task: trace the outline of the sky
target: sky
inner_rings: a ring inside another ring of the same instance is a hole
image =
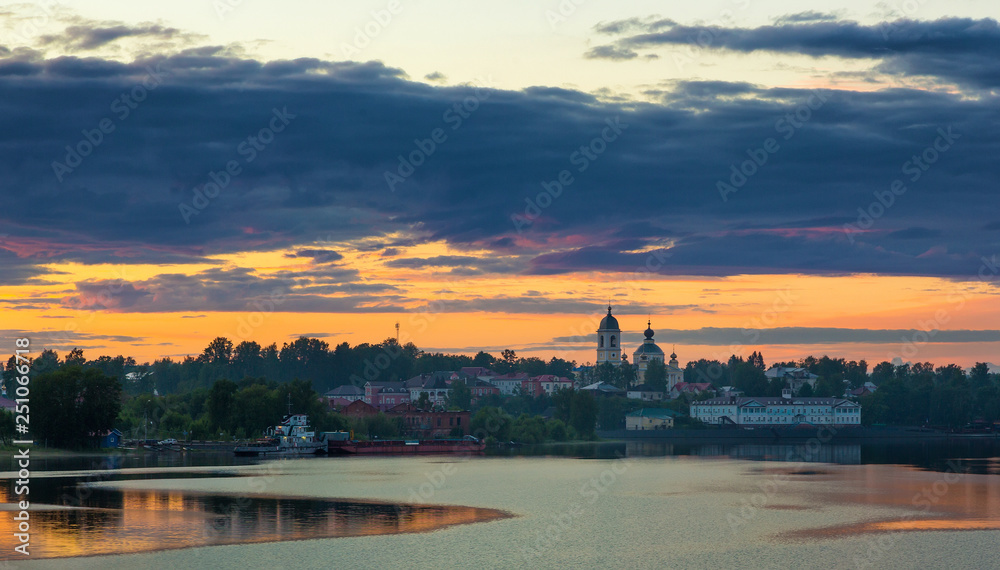
[[[155,6],[120,2],[0,3],[0,302],[0,328],[6,338],[30,336],[34,347],[136,356],[139,361],[198,354],[216,336],[280,345],[305,334],[333,344],[375,342],[397,335],[425,350],[472,354],[480,350],[593,362],[598,321],[612,305],[630,355],[650,322],[659,344],[685,361],[761,351],[768,362],[825,354],[851,359],[1000,364],[1000,207],[995,196],[1000,175],[1000,6],[991,1],[839,3],[728,0],[690,3],[578,0],[484,3],[445,0],[277,3],[260,0],[197,0]]]

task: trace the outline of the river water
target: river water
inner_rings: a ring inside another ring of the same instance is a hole
[[[486,456],[358,457],[239,462],[224,454],[182,454],[118,458],[110,462],[98,457],[48,460],[35,466],[31,486],[33,504],[30,558],[13,552],[13,513],[0,513],[0,557],[27,568],[439,568],[443,567],[768,568],[1000,568],[1000,453],[995,442],[897,445],[673,445],[647,442],[517,449]],[[10,511],[13,472],[0,473],[0,493]]]

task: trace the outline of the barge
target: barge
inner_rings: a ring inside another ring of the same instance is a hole
[[[352,432],[322,432],[318,434],[308,426],[308,418],[306,414],[286,415],[280,425],[269,428],[266,436],[251,443],[238,446],[234,449],[235,456],[264,457],[293,457],[323,455],[363,455],[384,454],[389,455],[475,453],[484,453],[485,442],[469,434],[459,439],[354,440]]]

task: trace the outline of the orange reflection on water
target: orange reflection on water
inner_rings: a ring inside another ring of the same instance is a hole
[[[54,558],[129,553],[200,546],[434,531],[447,526],[494,520],[512,516],[499,510],[457,506],[408,505],[326,499],[257,496],[245,497],[139,490],[94,490],[82,509],[36,505],[31,512],[31,557],[36,558]],[[11,517],[0,517],[0,552],[9,553],[16,544]]]
[[[877,520],[825,527],[803,529],[781,533],[778,538],[797,540],[802,539],[828,538],[869,533],[891,532],[982,530],[1000,530],[1000,488],[995,475],[963,474],[951,472],[933,472],[882,465],[867,465],[859,468],[835,468],[823,473],[824,490],[810,493],[810,498],[825,506],[834,506],[850,503],[876,507],[894,507],[906,510],[898,516]]]

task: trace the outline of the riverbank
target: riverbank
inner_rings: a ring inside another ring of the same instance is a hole
[[[995,439],[1000,439],[1000,433],[974,434],[963,434],[946,432],[924,428],[910,427],[832,427],[820,426],[791,428],[781,427],[727,428],[651,430],[625,430],[599,431],[598,436],[605,440],[646,440],[685,443],[733,442],[746,441],[804,441],[815,439],[825,442],[869,442],[873,443],[897,441]]]

